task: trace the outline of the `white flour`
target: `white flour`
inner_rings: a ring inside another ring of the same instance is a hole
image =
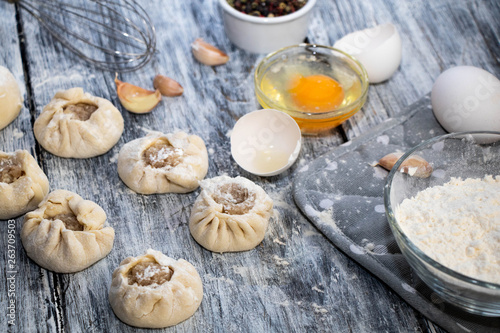
[[[426,254],[443,265],[463,274],[481,280],[500,284],[500,177],[485,176],[484,179],[467,179],[453,178],[447,183],[441,186],[432,187],[420,192],[414,197],[410,199],[405,199],[395,211],[396,217],[407,236]]]

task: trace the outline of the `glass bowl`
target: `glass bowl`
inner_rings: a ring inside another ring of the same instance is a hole
[[[417,193],[428,188],[445,184],[453,177],[458,178],[483,178],[487,175],[496,176],[500,174],[500,132],[462,132],[449,134],[431,139],[410,150],[400,158],[389,174],[384,191],[385,208],[389,223],[396,240],[402,253],[410,265],[421,279],[436,293],[444,300],[471,313],[487,316],[500,316],[500,284],[480,280],[463,274],[444,266],[422,251],[403,230],[397,218],[395,212],[403,200],[414,197]],[[433,174],[427,178],[412,177],[405,173],[398,171],[401,164],[410,157],[416,155],[422,157],[433,167]],[[449,248],[457,256],[459,248]]]
[[[259,64],[255,71],[254,79],[256,96],[260,104],[263,108],[275,109],[286,113],[296,120],[303,134],[314,135],[337,126],[359,111],[366,101],[369,83],[366,71],[362,65],[350,55],[331,47],[311,44],[300,44],[283,48],[266,56]],[[305,76],[319,74],[328,76],[338,82],[344,89],[345,97],[342,103],[334,109],[322,112],[312,112],[302,110],[294,106],[286,86],[294,76],[299,75]]]

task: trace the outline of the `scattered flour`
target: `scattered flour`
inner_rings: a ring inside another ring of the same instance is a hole
[[[380,213],[385,213],[385,206],[380,204],[381,205],[376,205],[374,208],[375,212]]]
[[[325,168],[326,170],[333,171],[337,169],[338,167],[338,163],[334,161],[333,162],[329,162]]]
[[[241,266],[237,266],[233,265],[232,268],[234,273],[239,275],[245,278],[246,278],[250,275],[250,271],[252,271],[253,270],[249,267]]]
[[[279,240],[279,238],[275,238],[274,240],[273,238],[273,242],[284,246],[285,245],[286,245],[285,243]]]
[[[382,136],[378,136],[376,140],[377,142],[382,144],[384,145],[388,145],[390,141],[390,139],[388,135],[380,135]]]
[[[362,255],[366,254],[366,250],[363,248],[354,244],[351,244],[350,247],[351,252],[353,252],[355,254]]]
[[[312,289],[312,290],[320,293],[324,293],[324,290],[319,289],[317,286],[313,286]]]
[[[325,314],[328,313],[328,310],[325,308],[315,303],[312,303],[312,306],[314,310],[314,312],[321,314]]]
[[[215,151],[214,150],[213,148],[209,148],[208,151],[209,155],[213,155]]]
[[[119,153],[115,153],[109,160],[110,163],[116,163],[118,159]]]
[[[441,142],[438,142],[432,145],[432,149],[436,151],[442,151],[444,148],[444,141],[439,141]]]
[[[320,201],[319,206],[324,209],[328,209],[332,207],[334,203],[332,200],[328,199],[324,199]]]
[[[210,281],[216,281],[225,282],[230,284],[234,284],[234,281],[230,279],[223,276],[218,277],[211,275],[213,274],[207,273],[209,274],[205,274],[204,278]]]
[[[457,178],[453,178],[447,183],[441,186],[435,186],[420,192],[413,198],[404,200],[395,210],[395,215],[402,229],[413,242],[426,254],[443,265],[463,274],[477,279],[494,283],[500,283],[500,176],[486,176],[482,179],[478,178],[468,178],[464,180]]]
[[[373,170],[373,177],[380,179],[385,179],[387,176],[389,172],[386,170],[380,167],[374,167]]]
[[[409,292],[415,294],[416,292],[416,290],[412,287],[409,285],[405,283],[402,283],[402,285],[403,289],[404,289]]]
[[[444,178],[446,174],[446,172],[444,170],[440,169],[436,169],[436,171],[435,169],[431,175],[432,176],[438,178]]]
[[[309,169],[309,165],[306,165],[304,166],[297,171],[301,172],[304,172],[308,170]]]
[[[24,137],[24,133],[20,131],[16,128],[14,128],[13,133],[13,137],[17,139],[20,139]]]
[[[276,262],[277,265],[280,266],[286,266],[290,265],[290,263],[284,259],[279,257],[276,255],[274,255],[273,258]]]

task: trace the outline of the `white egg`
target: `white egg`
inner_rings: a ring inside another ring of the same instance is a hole
[[[231,154],[240,167],[251,173],[261,176],[269,176],[276,175],[286,170],[294,163],[297,158],[301,148],[301,132],[299,127],[293,118],[283,112],[272,109],[264,109],[251,112],[245,115],[238,120],[233,129],[231,135]]]
[[[397,29],[393,24],[387,23],[371,28],[353,32],[343,37],[334,44],[333,47],[349,54],[356,58],[366,68],[370,83],[378,83],[389,79],[394,73],[400,65],[402,56],[402,48],[401,39]]]
[[[440,74],[434,84],[431,94],[431,99],[433,111],[436,118],[446,131],[450,132],[473,131],[500,131],[500,80],[490,73],[480,68],[469,66],[458,66],[449,69]]]

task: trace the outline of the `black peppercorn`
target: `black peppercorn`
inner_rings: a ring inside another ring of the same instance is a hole
[[[307,2],[307,0],[227,0],[228,4],[234,8],[239,11],[253,16],[266,17],[275,17],[289,14],[294,12],[302,8]]]

